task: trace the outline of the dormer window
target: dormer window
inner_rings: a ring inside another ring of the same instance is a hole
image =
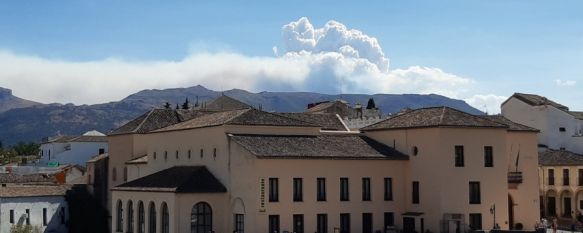
[[[559,130],[561,132],[566,132],[566,131],[565,127],[560,127]]]

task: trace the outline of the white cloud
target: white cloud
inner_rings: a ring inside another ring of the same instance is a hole
[[[574,86],[576,83],[576,81],[570,80],[565,80],[557,79],[555,80],[554,80],[556,85],[559,86]]]
[[[315,28],[305,16],[298,20],[283,26],[283,47],[276,50],[285,53],[295,53],[303,51],[309,51],[315,53],[337,52],[342,54],[347,57],[365,59],[374,64],[378,67],[380,71],[386,72],[389,68],[389,59],[384,53],[376,38],[369,36],[358,30],[353,29],[349,29],[344,25],[335,21],[328,21],[323,28]]]
[[[322,28],[314,28],[305,17],[282,27],[284,47],[273,47],[276,57],[262,57],[241,55],[233,52],[195,52],[181,60],[175,61],[166,60],[141,62],[118,59],[108,59],[86,62],[82,62],[48,59],[36,56],[22,55],[0,50],[0,86],[13,89],[16,95],[29,99],[42,102],[72,102],[78,104],[92,104],[118,100],[130,94],[145,89],[183,87],[201,84],[211,89],[220,90],[238,88],[254,91],[313,91],[327,93],[433,93],[455,98],[467,97],[475,81],[445,72],[438,68],[414,66],[400,69],[388,70],[389,58],[385,56],[376,39],[332,20]],[[475,96],[469,99],[471,105],[481,108],[481,100]]]
[[[489,114],[497,114],[501,112],[500,106],[508,97],[504,96],[492,95],[494,94],[480,95],[478,94],[464,100],[471,105],[480,110]]]

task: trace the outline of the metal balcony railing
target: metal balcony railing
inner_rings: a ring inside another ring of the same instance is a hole
[[[522,172],[508,172],[508,183],[514,183],[519,184],[517,183],[522,183],[523,179]]]

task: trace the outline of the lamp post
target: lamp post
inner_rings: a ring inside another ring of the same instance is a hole
[[[496,224],[496,208],[495,204],[491,204],[493,205],[490,208],[490,213],[493,214],[493,229],[497,229]]]

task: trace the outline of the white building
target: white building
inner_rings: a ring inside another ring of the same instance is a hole
[[[548,99],[542,96],[531,94],[516,93],[501,104],[502,115],[515,122],[541,130],[538,136],[539,146],[557,150],[566,150],[581,154],[583,153],[583,112],[571,111],[565,106]]]
[[[107,137],[102,133],[95,131],[90,131],[80,136],[58,136],[53,138],[49,138],[47,141],[42,143],[40,149],[40,157],[41,155],[40,163],[45,165],[51,162],[55,162],[59,164],[74,164],[84,166],[89,159],[96,155],[106,153],[108,149]]]
[[[13,226],[18,225],[30,225],[41,230],[41,232],[51,232],[58,233],[63,232],[68,232],[67,223],[69,219],[68,209],[68,205],[65,199],[65,195],[67,190],[67,186],[2,186],[0,189],[0,233],[8,233]]]

